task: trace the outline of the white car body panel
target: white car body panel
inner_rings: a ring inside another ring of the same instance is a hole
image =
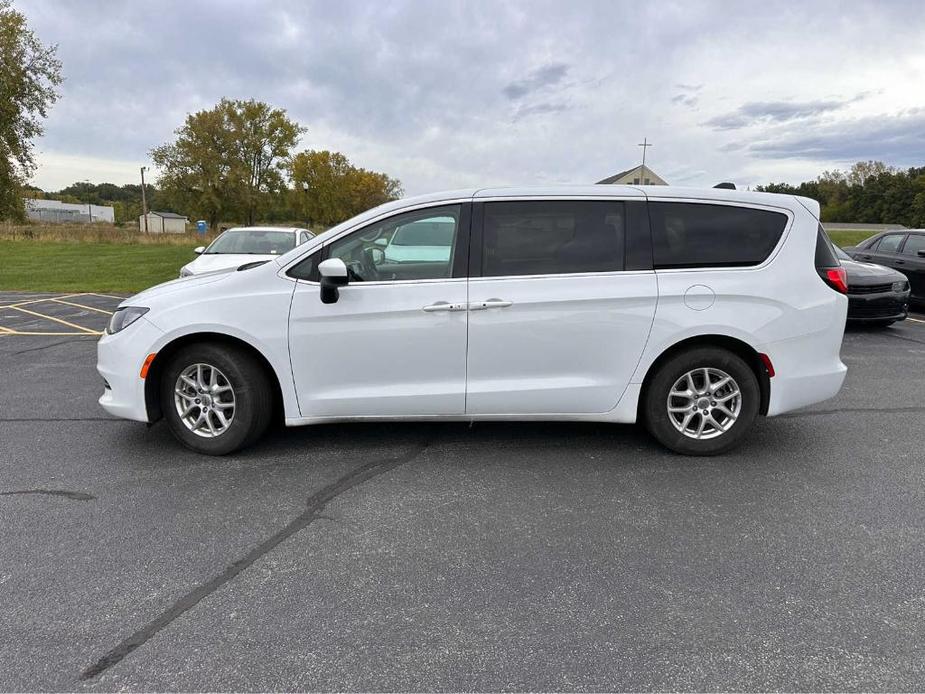
[[[771,358],[776,374],[770,380],[769,416],[829,398],[838,392],[847,371],[839,358],[848,300],[820,281],[813,264],[819,206],[814,201],[788,196],[722,190],[596,186],[467,190],[396,201],[361,214],[258,268],[182,279],[152,288],[122,303],[151,309],[145,316],[115,335],[105,335],[99,342],[98,369],[109,385],[99,403],[111,414],[140,421],[149,421],[140,369],[147,355],[161,352],[178,338],[199,334],[220,335],[246,343],[264,357],[278,380],[287,425],[374,419],[455,420],[578,420],[634,422],[645,378],[664,351],[687,339],[720,336],[738,340]],[[286,271],[328,243],[368,223],[414,208],[458,202],[521,198],[647,200],[691,200],[773,208],[790,216],[790,222],[773,254],[758,267],[664,270],[522,277],[355,283],[341,288],[337,304],[321,304],[318,283],[287,278]],[[489,298],[510,301],[510,307],[428,313],[422,307],[442,301],[470,307]]]
[[[421,308],[441,301],[465,305],[467,286],[465,278],[440,281],[362,283],[346,288],[336,304],[325,305],[319,302],[319,285],[300,282],[293,298],[290,316],[290,347],[293,379],[297,387],[301,417],[357,416],[462,415],[465,411],[466,357],[466,312],[425,312]]]
[[[654,271],[471,279],[469,288],[470,305],[491,299],[510,301],[512,306],[470,311],[466,413],[476,415],[490,414],[605,413],[614,408],[630,380],[647,341],[658,298]]]

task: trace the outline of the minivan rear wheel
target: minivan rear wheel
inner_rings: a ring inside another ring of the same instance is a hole
[[[202,343],[184,347],[171,357],[161,377],[160,388],[160,404],[170,430],[179,441],[196,452],[211,455],[223,455],[234,452],[255,442],[266,431],[273,409],[272,394],[265,371],[252,356],[229,345]]]
[[[741,357],[725,349],[709,347],[697,347],[672,356],[658,368],[647,388],[643,405],[643,415],[647,429],[662,445],[676,452],[688,455],[715,455],[728,451],[740,443],[754,422],[760,408],[760,388],[755,374]]]

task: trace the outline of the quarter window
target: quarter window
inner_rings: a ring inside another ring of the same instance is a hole
[[[455,244],[460,224],[461,205],[450,205],[400,214],[363,228],[331,243],[327,258],[342,258],[348,268],[350,281],[393,281],[450,278],[452,274]]]
[[[787,216],[780,213],[751,208],[709,204],[652,202],[649,206],[652,229],[654,267],[664,269],[711,267],[737,267],[758,265],[766,260],[779,241],[787,223]]]
[[[624,268],[624,203],[613,201],[513,201],[486,203],[484,209],[482,267],[482,276],[513,276],[618,271]]]
[[[916,256],[919,251],[925,250],[925,234],[920,235],[918,234],[910,234],[907,239],[905,244],[903,247],[903,254]]]

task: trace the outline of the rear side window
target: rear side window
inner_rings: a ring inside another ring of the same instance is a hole
[[[624,244],[625,224],[623,203],[618,201],[519,201],[486,203],[484,209],[482,267],[482,276],[510,276],[618,271],[624,268]]]
[[[886,252],[897,253],[905,235],[897,234],[888,234],[880,239],[879,243],[874,246],[878,252]]]
[[[925,250],[925,234],[920,235],[918,234],[910,234],[907,239],[905,244],[903,247],[903,254],[916,256],[921,251]]]
[[[827,235],[822,225],[818,225],[817,240],[815,252],[815,268],[820,269],[838,267],[840,263],[834,249],[831,241]]]
[[[649,206],[652,226],[654,267],[664,269],[712,267],[738,267],[758,265],[766,260],[780,239],[787,222],[787,216],[781,213],[743,207],[709,204],[652,202]]]

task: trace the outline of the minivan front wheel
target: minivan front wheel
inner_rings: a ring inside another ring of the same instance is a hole
[[[672,357],[659,367],[646,390],[643,412],[647,428],[658,441],[671,450],[688,455],[713,455],[725,452],[739,444],[750,428],[759,411],[760,391],[757,379],[751,368],[737,355],[722,348],[700,347],[682,352]]]
[[[264,369],[252,356],[229,345],[203,343],[186,346],[172,356],[161,377],[161,407],[168,425],[175,437],[186,446],[197,452],[212,455],[225,455],[251,444],[265,432],[272,413],[272,394]]]

